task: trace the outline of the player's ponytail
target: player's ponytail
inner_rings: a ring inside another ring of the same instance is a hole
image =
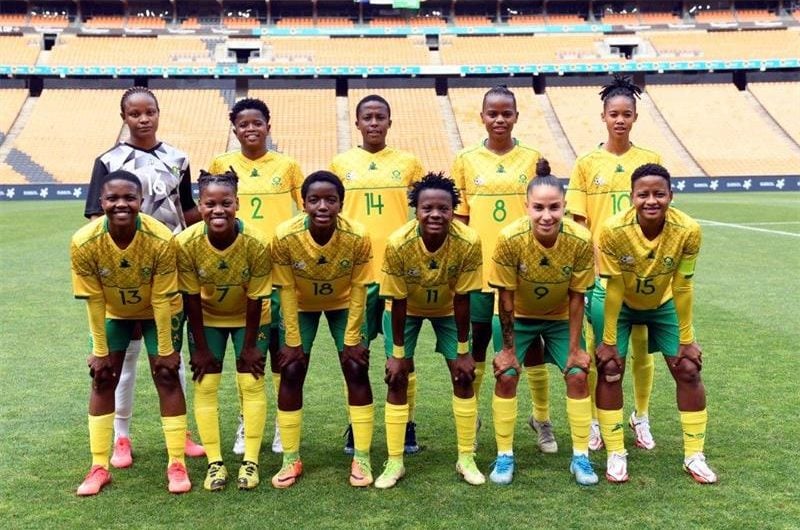
[[[563,187],[559,179],[551,174],[551,170],[548,159],[541,158],[537,161],[536,168],[536,176],[529,181],[526,192],[526,196],[530,193],[534,187],[543,186],[551,186],[557,188],[563,196],[564,194]]]

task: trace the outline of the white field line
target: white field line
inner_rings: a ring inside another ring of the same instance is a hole
[[[780,225],[796,225],[800,224],[800,221],[774,221],[772,222],[755,222],[741,223],[742,226],[759,226]]]
[[[779,235],[784,235],[794,237],[800,237],[800,233],[795,233],[761,228],[739,224],[719,222],[710,220],[700,219],[696,219],[702,224],[713,226],[720,226],[724,227],[768,233]]]

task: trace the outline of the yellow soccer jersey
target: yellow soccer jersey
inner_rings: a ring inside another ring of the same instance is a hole
[[[277,288],[294,288],[297,294],[299,310],[310,312],[348,308],[351,285],[367,285],[373,282],[370,262],[372,255],[370,239],[362,225],[339,216],[335,233],[329,242],[322,247],[313,240],[308,228],[308,218],[306,214],[300,214],[278,226],[272,245],[273,283]]]
[[[270,297],[272,289],[270,249],[267,240],[262,233],[237,219],[239,233],[232,245],[222,251],[211,245],[206,234],[208,229],[204,223],[197,223],[177,236],[178,251],[179,289],[186,294],[200,294],[202,304],[204,325],[211,327],[245,327],[247,299],[262,300],[262,325],[271,322]]]
[[[514,312],[516,317],[549,320],[567,320],[569,316],[569,304],[568,291],[585,292],[594,282],[593,248],[590,231],[573,221],[564,217],[555,245],[550,248],[543,247],[533,234],[530,218],[526,216],[515,221],[500,233],[494,253],[492,270],[489,282],[491,286],[515,291],[515,303]]]
[[[482,143],[464,149],[456,156],[452,171],[452,176],[461,193],[461,202],[454,212],[459,215],[469,216],[469,225],[478,232],[481,239],[483,251],[483,265],[484,291],[490,291],[488,284],[491,260],[498,233],[516,219],[525,215],[526,189],[529,181],[536,176],[536,163],[542,157],[538,151],[519,143],[510,151],[502,155],[493,154]]]
[[[181,312],[182,301],[178,291],[178,279],[176,265],[176,245],[171,232],[164,224],[145,214],[140,213],[136,222],[137,230],[132,242],[124,249],[119,248],[108,233],[107,217],[102,216],[90,222],[75,233],[71,241],[72,280],[74,296],[89,301],[90,320],[96,353],[108,353],[103,319],[155,319],[158,331],[159,354],[170,353],[172,348],[170,319],[172,315]]]
[[[618,156],[607,151],[602,144],[595,149],[577,160],[570,177],[566,195],[567,211],[571,214],[584,217],[596,243],[599,237],[600,228],[607,219],[631,207],[631,175],[636,168],[647,163],[661,163],[661,158],[657,153],[633,145],[625,154]]]
[[[388,236],[408,221],[408,192],[411,185],[423,178],[423,169],[420,160],[412,153],[387,146],[377,153],[371,153],[358,146],[335,156],[329,169],[343,181],[346,192],[342,213],[346,218],[362,223],[369,231],[373,252],[373,269],[378,279]]]
[[[222,173],[232,167],[239,177],[238,187],[239,207],[238,217],[264,234],[270,242],[278,224],[289,219],[294,215],[292,207],[293,201],[298,210],[302,210],[302,201],[300,191],[304,177],[298,164],[292,157],[269,150],[262,158],[250,160],[237,150],[218,155],[212,162],[208,171],[212,173]]]
[[[652,241],[644,237],[637,221],[636,211],[632,208],[609,219],[602,227],[599,240],[600,258],[600,276],[608,278],[621,275],[625,283],[624,302],[630,308],[640,310],[655,309],[672,298],[672,279],[678,271],[687,277],[691,276],[701,242],[701,232],[698,223],[686,214],[670,206],[667,212],[666,222],[662,233]]]
[[[455,294],[463,294],[480,290],[482,285],[481,242],[476,231],[456,220],[451,223],[446,241],[439,249],[431,253],[425,247],[420,234],[418,220],[411,220],[389,237],[382,269],[383,276],[380,286],[380,296],[408,300],[407,315],[437,317],[453,315],[453,298]]]

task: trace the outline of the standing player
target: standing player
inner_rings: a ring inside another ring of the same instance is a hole
[[[200,435],[206,449],[209,465],[203,488],[212,491],[221,490],[227,484],[227,472],[222,459],[220,446],[218,393],[228,336],[233,343],[236,360],[236,377],[247,434],[244,458],[238,474],[238,489],[254,489],[259,483],[258,463],[267,407],[264,380],[264,363],[269,332],[270,306],[261,302],[270,297],[272,290],[269,244],[260,232],[235,217],[238,204],[236,193],[238,177],[232,172],[216,175],[201,171],[198,182],[200,194],[199,209],[204,222],[195,225],[178,235],[179,252],[178,257],[179,280],[189,324],[189,343],[195,383],[195,417]]]
[[[430,320],[437,338],[436,350],[443,354],[449,370],[453,388],[452,406],[455,419],[458,451],[457,471],[468,484],[479,485],[485,483],[485,476],[477,469],[473,452],[477,406],[473,385],[475,363],[469,352],[469,327],[470,293],[481,289],[481,242],[475,231],[459,222],[453,222],[453,210],[461,200],[453,181],[438,174],[431,173],[415,184],[409,194],[409,204],[416,209],[416,217],[391,235],[386,247],[380,294],[389,299],[384,317],[384,330],[386,354],[386,380],[388,387],[385,415],[388,458],[384,471],[375,482],[376,488],[391,488],[404,476],[403,451],[404,430],[408,417],[408,375],[423,321]]]
[[[220,174],[232,169],[241,177],[238,183],[240,204],[239,215],[243,221],[256,228],[271,242],[278,224],[291,218],[293,214],[293,205],[302,210],[300,190],[304,177],[297,162],[289,156],[268,149],[267,141],[270,130],[270,110],[261,99],[245,98],[235,103],[228,116],[240,145],[240,150],[229,151],[214,158],[209,167],[209,173]],[[269,344],[273,388],[277,395],[280,378],[278,367],[278,326],[280,310],[279,298],[275,290],[270,300],[263,302],[269,305],[271,313]],[[245,450],[245,436],[243,420],[241,416],[233,452],[242,455]],[[273,452],[282,452],[280,433],[276,426],[275,435],[272,446]]]
[[[305,213],[279,225],[272,246],[274,271],[273,282],[280,290],[285,338],[280,355],[281,374],[277,418],[283,441],[283,465],[271,481],[275,488],[291,487],[302,473],[302,464],[299,454],[303,407],[303,388],[310,354],[322,314],[326,317],[337,350],[348,391],[349,414],[352,422],[354,442],[354,455],[351,467],[350,484],[357,487],[369,486],[373,481],[370,460],[370,450],[374,424],[374,408],[368,370],[368,351],[362,340],[367,285],[372,282],[370,239],[362,226],[339,215],[345,192],[343,185],[336,175],[328,171],[317,171],[307,177],[301,189]]]
[[[595,337],[602,340],[596,351],[598,377],[596,397],[601,430],[608,454],[607,479],[612,482],[628,481],[626,454],[622,429],[623,413],[622,381],[632,324],[642,324],[647,327],[649,352],[661,351],[676,383],[676,397],[682,425],[684,445],[684,469],[700,484],[716,483],[717,476],[706,463],[703,451],[707,424],[706,396],[701,377],[702,351],[695,338],[692,320],[693,276],[701,241],[700,227],[691,217],[670,206],[672,195],[670,174],[659,164],[646,164],[635,169],[631,177],[633,206],[607,220],[601,229],[598,243],[600,255],[600,275],[607,280],[604,319],[599,314],[591,316]]]
[[[421,179],[423,175],[422,163],[413,153],[386,146],[386,136],[392,123],[389,103],[381,96],[372,94],[365,97],[357,104],[355,125],[362,135],[362,144],[336,156],[331,163],[331,171],[339,176],[350,198],[343,206],[343,215],[347,218],[358,222],[368,228],[373,248],[373,266],[375,279],[379,282],[385,246],[389,235],[404,224],[408,217],[408,191],[410,186]],[[380,284],[376,283],[367,288],[366,319],[368,341],[372,341],[380,331],[384,304],[378,294]],[[406,426],[404,448],[406,454],[416,454],[420,449],[416,439],[416,425],[414,421],[414,413],[416,398],[416,376],[412,358],[408,380],[409,421]],[[352,431],[349,427],[345,452],[352,454]]]
[[[516,219],[525,215],[526,186],[535,173],[536,163],[542,157],[538,151],[520,143],[511,133],[518,118],[515,94],[503,86],[496,86],[485,93],[480,115],[489,136],[479,144],[466,148],[457,155],[451,172],[463,199],[455,212],[456,218],[475,229],[481,238],[483,250],[483,272],[484,284],[481,292],[472,293],[470,306],[473,337],[473,354],[476,364],[475,392],[477,400],[485,369],[486,351],[492,335],[492,320],[495,310],[495,296],[488,284],[491,259],[499,231]],[[558,451],[549,416],[549,381],[547,368],[544,364],[540,341],[534,341],[526,372],[531,392],[533,409],[529,424],[538,434],[538,444],[541,452],[552,453]]]
[[[492,406],[498,454],[489,480],[498,484],[511,484],[515,466],[513,442],[517,411],[516,390],[520,365],[531,342],[544,338],[546,357],[564,373],[567,393],[567,414],[572,434],[573,454],[570,469],[580,485],[594,485],[599,481],[588,458],[588,443],[591,408],[587,379],[589,357],[582,347],[582,329],[584,313],[584,292],[591,288],[594,279],[593,250],[590,231],[569,219],[564,219],[564,193],[559,180],[551,175],[547,160],[541,159],[537,165],[537,176],[528,183],[527,215],[515,221],[500,233],[494,253],[490,284],[499,290],[499,316],[503,338],[494,336],[495,350],[499,352],[493,362],[497,379]]]
[[[177,292],[176,247],[171,231],[154,218],[139,213],[143,198],[141,180],[128,171],[115,171],[98,178],[97,186],[102,210],[105,214],[79,229],[71,240],[72,283],[75,297],[85,299],[87,303],[92,352],[87,361],[92,382],[88,417],[92,467],[76,493],[82,496],[97,494],[112,479],[108,471],[115,410],[115,391],[131,337],[137,326],[143,333],[154,382],[158,393],[162,423],[169,460],[167,472],[170,493],[183,493],[192,489],[183,458],[186,433],[186,405],[178,374],[180,363],[182,304]]]
[[[635,146],[630,140],[631,129],[637,118],[636,100],[642,90],[623,76],[615,74],[611,83],[603,87],[600,93],[603,104],[602,118],[608,131],[607,141],[578,159],[571,175],[566,196],[569,211],[575,220],[589,228],[593,235],[594,245],[598,242],[600,227],[609,217],[628,208],[630,204],[630,175],[635,168],[646,163],[660,163],[660,156],[654,152]],[[636,325],[631,336],[633,384],[635,401],[635,409],[628,420],[635,433],[636,445],[644,449],[653,449],[655,445],[650,429],[648,412],[654,374],[654,362],[652,356],[647,354],[646,328]],[[605,296],[605,282],[598,277],[587,306],[587,317],[591,320],[597,312],[602,319],[602,310]],[[596,406],[593,401],[593,418],[589,449],[596,450],[602,448],[603,442],[600,433]],[[590,389],[593,397],[597,378],[596,369],[593,362],[590,374]],[[596,337],[589,339],[588,350],[593,352]]]
[[[140,179],[143,192],[142,212],[160,221],[176,234],[200,219],[197,208],[192,198],[190,170],[188,156],[183,152],[157,139],[160,111],[156,96],[146,87],[132,87],[124,92],[120,100],[121,118],[131,133],[128,141],[117,145],[96,159],[86,199],[84,215],[91,221],[103,214],[100,204],[101,185],[106,175],[117,170],[129,171]],[[110,462],[115,468],[126,468],[132,464],[132,450],[130,438],[130,422],[132,414],[137,361],[141,350],[141,331],[137,328],[133,330],[131,343],[127,347],[115,398],[116,407],[114,424],[115,438],[114,451]],[[203,448],[193,442],[187,431],[185,452],[187,456],[198,457],[205,455]],[[185,366],[181,361],[180,378],[185,395]]]

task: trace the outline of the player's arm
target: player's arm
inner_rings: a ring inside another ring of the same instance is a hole
[[[611,361],[615,362],[620,369],[622,365],[617,348],[617,331],[618,319],[622,306],[625,289],[624,280],[619,265],[611,235],[611,228],[603,226],[601,230],[599,241],[600,252],[599,267],[601,277],[607,279],[606,292],[604,307],[604,327],[602,341],[598,343],[596,354],[598,367]],[[614,377],[619,378],[620,374]]]
[[[344,349],[342,355],[342,361],[349,359],[360,365],[367,366],[369,350],[362,344],[362,327],[364,322],[365,314],[367,284],[372,283],[371,264],[372,253],[370,238],[365,234],[357,244],[356,254],[353,260],[354,264],[351,279],[348,315],[344,339]]]
[[[589,372],[590,358],[586,351],[581,348],[581,340],[584,314],[585,310],[585,293],[571,290],[568,291],[569,307],[569,348],[568,357],[564,373],[567,374],[571,368],[576,367],[587,373]]]
[[[673,296],[678,317],[680,342],[679,352],[674,364],[679,363],[682,358],[687,358],[697,365],[698,369],[702,369],[702,351],[696,340],[693,327],[693,302],[694,294],[693,283],[696,261],[700,248],[700,231],[699,226],[694,229],[685,246],[682,257],[673,276],[672,283]]]
[[[514,340],[514,317],[515,291],[510,289],[498,288],[498,315],[500,323],[502,339],[502,350],[495,357],[493,361],[494,374],[496,377],[501,375],[510,369],[515,369],[518,374],[521,370],[516,355]]]
[[[391,356],[387,356],[385,382],[390,385],[406,377],[407,378],[404,342],[404,338],[407,315],[407,298],[392,298],[391,303],[391,323],[393,338],[393,342]]]
[[[200,285],[196,270],[183,237],[178,236],[177,266],[178,270],[178,286],[183,298],[184,311],[187,318],[188,331],[194,346],[190,350],[190,364],[194,381],[201,381],[207,372],[215,373],[218,366],[215,359],[209,349],[204,332],[204,320],[202,310],[202,302],[200,294]]]
[[[571,214],[574,220],[583,226],[587,226],[587,186],[583,164],[579,161],[577,161],[571,172],[565,196],[566,208],[569,214]]]
[[[199,211],[193,198],[191,186],[191,173],[188,163],[186,167],[182,172],[181,180],[179,186],[179,198],[185,221],[188,227],[200,221],[201,217]]]
[[[462,156],[457,156],[451,170],[451,177],[454,181],[460,193],[461,201],[454,213],[454,218],[468,225],[470,220],[469,213],[469,206],[466,194],[466,181],[465,170]]]
[[[273,285],[278,288],[285,335],[284,343],[281,347],[279,355],[279,366],[281,370],[293,362],[304,359],[302,343],[299,327],[298,304],[295,276],[291,266],[291,254],[287,244],[276,236],[271,246],[273,270]]]
[[[156,258],[152,282],[151,301],[157,336],[158,354],[154,362],[154,369],[163,368],[175,372],[179,369],[181,359],[179,354],[174,348],[172,338],[172,300],[178,295],[177,244],[174,238],[163,244]]]
[[[100,201],[102,184],[102,180],[105,175],[109,173],[108,169],[101,159],[97,157],[94,164],[85,202],[84,216],[89,220],[93,220],[103,215],[103,212],[100,206]]]
[[[475,361],[470,353],[469,342],[470,320],[470,293],[456,293],[453,300],[454,310],[454,316],[457,334],[457,356],[453,364],[454,380],[462,380],[468,382],[472,381],[475,376]]]
[[[252,299],[248,297],[246,300],[246,311],[245,332],[243,346],[240,358],[237,364],[237,371],[241,373],[250,373],[256,379],[264,375],[265,369],[265,354],[257,347],[257,341],[261,324],[263,299]]]

